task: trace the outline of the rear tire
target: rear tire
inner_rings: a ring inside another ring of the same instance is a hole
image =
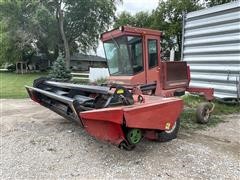
[[[196,113],[196,119],[198,123],[205,124],[209,122],[210,114],[211,108],[212,110],[212,105],[210,103],[204,102],[205,103],[200,103],[197,108]]]
[[[172,129],[159,132],[157,135],[158,139],[158,141],[162,142],[166,142],[176,138],[180,127],[180,118],[178,118],[175,122],[175,123],[172,128]]]

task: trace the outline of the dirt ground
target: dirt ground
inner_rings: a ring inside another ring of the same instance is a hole
[[[217,127],[201,131],[196,131],[193,133],[185,133],[181,130],[178,138],[168,143],[161,143],[144,140],[132,151],[127,151],[121,150],[116,147],[103,142],[100,142],[91,137],[82,129],[76,124],[68,121],[50,111],[27,99],[23,100],[0,100],[1,114],[1,119],[0,124],[1,134],[0,151],[1,149],[0,174],[1,179],[55,179],[59,178],[64,179],[76,178],[87,179],[120,178],[129,179],[133,178],[148,179],[219,179],[238,179],[240,175],[240,114],[235,114],[224,117],[227,122],[219,124]]]

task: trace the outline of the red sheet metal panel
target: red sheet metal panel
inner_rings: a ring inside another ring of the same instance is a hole
[[[123,106],[112,108],[106,108],[97,110],[93,110],[84,112],[80,112],[80,116],[82,120],[84,126],[87,132],[98,139],[108,141],[114,144],[119,144],[126,139],[122,128],[124,125],[124,119],[128,128],[136,128],[154,130],[167,130],[171,129],[173,125],[179,116],[182,111],[183,107],[183,103],[181,99],[175,98],[165,98],[153,96],[145,96],[146,102],[144,103],[136,103],[133,105],[127,106]]]
[[[124,115],[126,122],[126,126],[132,128],[154,129],[164,130],[171,129],[173,125],[179,116],[182,111],[183,107],[183,103],[182,100],[174,98],[170,98],[166,99],[162,99],[161,102],[150,102],[147,99],[148,103],[143,104],[140,106],[134,107],[124,108]],[[170,122],[170,127],[169,125]]]
[[[118,107],[114,108],[107,108],[95,110],[86,111],[84,112],[80,112],[80,115],[81,119],[93,120],[100,121],[109,121],[118,124],[122,124],[123,120],[123,114],[122,107]]]
[[[124,136],[121,125],[114,123],[106,121],[90,120],[84,120],[83,118],[82,122],[83,121],[86,131],[91,135],[100,140],[107,141],[113,144],[118,145],[125,139]]]
[[[100,140],[107,141],[111,142],[110,143],[118,145],[119,144],[125,139],[123,131],[122,132],[123,114],[122,107],[119,107],[115,108],[110,108],[95,110],[83,112],[79,113],[82,120],[84,126],[87,132],[91,135],[95,137]]]
[[[209,88],[195,87],[188,87],[187,90],[188,92],[194,94],[194,93],[202,95],[204,95],[205,99],[209,101],[212,101],[214,98],[214,90],[213,88]]]
[[[180,88],[184,88],[188,87],[189,81],[188,72],[188,68],[186,62],[180,61],[174,61],[172,62],[162,62],[161,65],[161,72],[163,84],[163,89],[169,89]]]

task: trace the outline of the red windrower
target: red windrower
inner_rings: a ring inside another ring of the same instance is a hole
[[[204,95],[208,101],[213,100],[213,89],[209,88],[193,87],[189,87],[190,79],[190,71],[186,62],[180,61],[169,62],[161,60],[161,49],[160,44],[162,32],[155,30],[124,26],[102,34],[101,39],[104,45],[107,62],[110,74],[106,84],[101,86],[91,85],[80,85],[68,83],[56,82],[45,78],[41,78],[34,81],[33,87],[25,86],[31,99],[59,114],[68,119],[76,121],[91,135],[100,140],[107,141],[122,148],[130,150],[144,137],[152,140],[167,141],[176,138],[178,132],[180,120],[180,115],[183,110],[183,101],[177,97],[185,94],[185,91]],[[205,103],[200,105],[197,111],[197,117],[199,122],[206,123],[213,108],[209,104]]]

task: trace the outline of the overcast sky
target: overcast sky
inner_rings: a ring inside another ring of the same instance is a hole
[[[123,0],[123,3],[118,3],[117,7],[117,11],[116,13],[117,15],[121,13],[123,11],[127,11],[132,14],[134,14],[140,11],[150,11],[156,8],[159,0]],[[97,51],[97,55],[104,57],[104,52],[102,43],[100,41]]]
[[[160,0],[123,0],[123,3],[118,3],[117,9],[117,13],[124,11],[127,11],[131,13],[132,14],[134,14],[140,11],[151,11],[151,10],[156,8],[158,4],[158,1]]]

